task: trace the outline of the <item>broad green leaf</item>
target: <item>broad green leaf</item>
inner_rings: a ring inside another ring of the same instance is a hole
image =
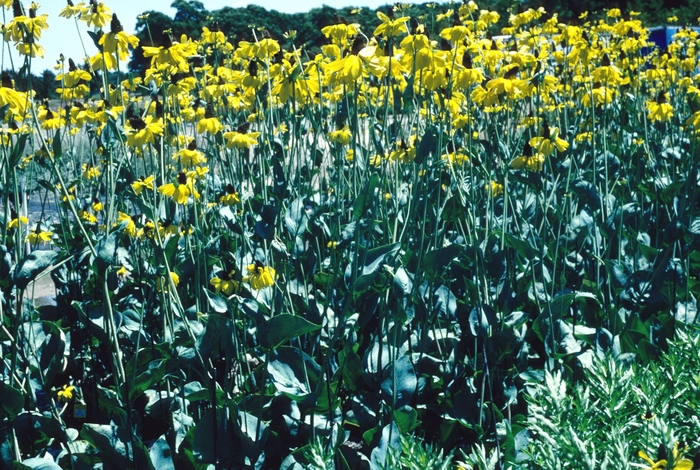
[[[13,465],[13,470],[22,470],[26,469],[37,470],[62,470],[60,466],[55,463],[52,459],[48,458],[30,458],[24,460],[20,463],[16,461]]]
[[[198,348],[201,355],[204,359],[214,358],[219,355],[228,354],[232,357],[236,356],[233,347],[233,343],[230,319],[225,316],[218,314],[210,314],[208,318],[208,322],[204,333],[198,342]]]
[[[386,457],[390,449],[396,450],[400,449],[400,431],[396,423],[393,421],[382,429],[382,433],[378,447],[374,448],[371,453],[371,470],[381,470],[385,468],[386,461]]]
[[[84,423],[80,436],[94,446],[102,455],[104,460],[108,460],[114,466],[125,468],[132,468],[136,465],[139,469],[150,470],[154,469],[150,457],[146,448],[141,442],[136,434],[125,428],[117,426],[113,423],[110,425],[102,425],[90,423]]]
[[[2,409],[2,415],[3,420],[8,419],[13,419],[22,411],[24,403],[24,395],[19,391],[4,382],[0,381],[0,406]]]
[[[37,278],[37,276],[52,266],[54,262],[58,257],[58,253],[54,251],[38,250],[26,256],[15,268],[13,279],[16,286],[21,289],[26,288],[29,283]]]
[[[160,436],[152,446],[149,452],[150,459],[154,467],[158,470],[174,470],[175,468],[172,457],[173,453],[164,436]]]
[[[398,252],[401,247],[400,243],[387,245],[361,252],[358,256],[358,275],[354,289],[354,294],[358,296],[365,292],[371,285],[384,264],[388,264],[391,258]],[[350,264],[345,274],[346,282],[349,283],[352,272],[352,267]]]
[[[129,399],[133,403],[146,389],[150,388],[155,384],[161,381],[165,375],[171,371],[175,365],[173,360],[154,360],[149,363],[147,367],[141,370],[136,377],[129,381],[128,386]]]
[[[53,439],[60,441],[64,441],[67,437],[63,427],[53,416],[47,416],[35,411],[30,412],[23,412],[16,416],[12,421],[12,427],[17,437],[24,440],[31,439],[33,445],[40,446],[47,445]]]
[[[373,198],[374,198],[376,189],[380,181],[379,173],[373,172],[366,184],[358,195],[353,205],[353,219],[357,221],[364,217],[367,209],[371,206]]]
[[[293,399],[302,399],[314,390],[321,374],[321,368],[311,357],[296,348],[286,347],[279,347],[270,354],[270,359],[268,365],[268,371],[274,385],[277,390],[286,394]]]
[[[437,135],[437,131],[434,126],[431,125],[426,129],[424,134],[421,139],[416,150],[415,163],[419,165],[432,153],[436,151],[438,142]]]
[[[400,356],[391,363],[385,366],[382,375],[384,378],[381,385],[382,394],[382,398],[394,408],[400,408],[407,405],[412,398],[416,390],[417,384],[417,377],[412,362],[408,356]]]
[[[119,233],[119,230],[115,230],[108,235],[101,238],[96,245],[97,257],[97,266],[98,270],[102,275],[108,267],[115,263],[115,259],[117,251],[117,237]],[[125,225],[123,223],[121,227],[122,229]]]
[[[300,316],[288,314],[279,314],[268,320],[265,325],[265,328],[260,328],[260,337],[261,345],[273,349],[295,337],[321,329],[321,325],[317,325]]]
[[[298,198],[289,205],[285,214],[285,223],[287,229],[293,237],[301,236],[306,230],[308,223],[308,216],[306,212],[306,205],[303,198]]]
[[[205,288],[203,288],[209,304],[213,311],[217,313],[226,313],[228,310],[228,306],[226,300],[219,295],[212,292]]]
[[[475,306],[471,311],[469,317],[469,324],[472,335],[478,338],[484,339],[488,337],[492,334],[493,330],[497,323],[497,316],[493,308],[487,305],[482,305],[480,306]]]
[[[227,409],[219,408],[221,409],[208,409],[195,428],[193,438],[193,451],[194,461],[198,463],[208,463],[212,464],[217,462],[224,468],[232,468],[235,456],[240,450],[240,444],[233,444],[236,443],[233,425],[227,416]]]
[[[453,259],[460,255],[464,251],[464,247],[461,245],[454,244],[430,251],[423,257],[422,269],[425,273],[426,277],[431,278],[441,273],[449,266]]]
[[[393,417],[396,423],[402,434],[408,434],[412,432],[419,424],[418,415],[417,411],[413,408],[409,406],[404,406],[404,407],[397,409],[393,412]]]
[[[53,155],[54,159],[59,159],[62,155],[62,149],[61,140],[60,129],[57,129],[53,139],[52,144]]]
[[[16,167],[20,162],[22,158],[27,141],[29,137],[29,133],[22,133],[19,137],[16,144],[13,147],[10,156],[10,167]]]

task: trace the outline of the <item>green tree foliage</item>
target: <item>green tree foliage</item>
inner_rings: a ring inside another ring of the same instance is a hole
[[[18,91],[25,91],[32,89],[36,92],[35,99],[54,99],[59,97],[55,90],[57,86],[56,75],[53,71],[47,69],[40,75],[30,75],[14,72],[10,72],[10,75],[14,81],[15,87]]]

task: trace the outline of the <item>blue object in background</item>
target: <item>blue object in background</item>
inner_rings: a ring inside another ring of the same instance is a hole
[[[673,36],[685,27],[675,26],[657,26],[649,28],[650,35],[649,36],[649,41],[654,43],[659,49],[666,50],[668,46],[672,41]],[[690,27],[689,29],[700,33],[700,27]]]

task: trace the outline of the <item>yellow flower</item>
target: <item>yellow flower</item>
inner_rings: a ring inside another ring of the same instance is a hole
[[[504,193],[504,189],[503,185],[495,181],[491,181],[487,186],[491,193],[492,197],[496,198]]]
[[[545,159],[545,156],[541,153],[537,153],[533,155],[533,150],[530,144],[526,143],[522,156],[517,157],[510,162],[510,167],[517,170],[542,171]]]
[[[57,392],[59,393],[57,393],[59,401],[64,402],[70,401],[73,397],[73,392],[75,388],[74,386],[70,385],[63,385],[62,389]]]
[[[100,175],[101,174],[100,169],[92,165],[84,164],[82,166],[83,177],[89,180],[93,179],[97,179]]]
[[[81,2],[74,6],[73,1],[69,0],[67,2],[67,6],[62,9],[59,13],[59,17],[63,17],[69,19],[73,17],[78,17],[88,12],[89,8],[85,7],[85,2]]]
[[[154,188],[154,176],[152,175],[146,178],[142,177],[138,180],[133,182],[131,185],[136,194],[140,195],[144,188],[152,191]]]
[[[222,292],[228,296],[232,295],[234,292],[238,290],[238,282],[234,280],[235,271],[233,269],[227,274],[222,275],[222,278],[214,277],[210,280],[210,284],[214,287],[217,294]]]
[[[202,152],[197,150],[197,146],[194,140],[190,142],[187,148],[180,150],[173,155],[173,160],[179,160],[184,167],[189,168],[200,165],[204,164],[207,160]]]
[[[163,125],[161,119],[156,119],[152,116],[146,116],[145,121],[136,115],[129,118],[126,128],[127,140],[127,146],[141,148],[149,144],[155,143],[155,137],[163,135]]]
[[[208,106],[205,114],[204,118],[200,119],[197,125],[197,133],[202,134],[206,132],[212,135],[214,135],[221,131],[224,128],[220,121],[213,115],[213,112],[210,106]]]
[[[15,91],[13,82],[8,72],[4,71],[2,73],[2,80],[0,90],[0,108],[9,104],[9,111],[13,114],[24,114],[24,109],[25,111],[27,101],[25,93]]]
[[[144,57],[151,57],[151,68],[157,68],[161,65],[167,65],[177,68],[177,71],[185,73],[189,71],[189,66],[186,58],[197,54],[197,45],[188,41],[186,36],[182,34],[181,42],[173,42],[168,30],[163,36],[164,45],[157,47],[143,46],[142,48]]]
[[[159,276],[156,282],[156,290],[159,292],[169,292],[169,283],[165,280],[164,276]],[[171,271],[169,274],[170,279],[176,288],[179,284],[180,280],[179,275]]]
[[[177,183],[170,183],[163,185],[158,188],[158,191],[162,194],[173,199],[178,205],[186,205],[189,200],[189,196],[192,195],[194,199],[199,199],[199,194],[194,187],[193,181],[184,172],[178,173]]]
[[[359,30],[359,24],[345,24],[341,23],[339,24],[326,26],[321,29],[321,33],[327,38],[331,39],[334,45],[343,47],[348,43],[349,39],[355,37]]]
[[[111,21],[111,31],[102,35],[99,40],[99,44],[103,47],[103,52],[112,56],[110,60],[106,62],[109,69],[116,69],[118,61],[116,60],[125,61],[130,57],[129,48],[133,49],[138,46],[139,40],[136,36],[124,32],[121,24],[115,13]]]
[[[98,221],[95,215],[83,210],[78,213],[79,217],[89,223],[94,224]]]
[[[18,218],[20,219],[16,218],[11,219],[7,226],[8,229],[13,229],[18,227],[20,223],[25,226],[29,223],[27,217],[21,216]]]
[[[674,107],[666,102],[664,91],[660,92],[656,101],[647,101],[646,106],[649,112],[648,117],[651,122],[665,122],[670,120],[673,116]]]
[[[42,231],[38,226],[35,231],[28,233],[25,240],[32,245],[43,243],[51,243],[53,232]]]
[[[326,66],[326,71],[333,77],[334,83],[350,85],[356,82],[358,78],[362,76],[362,60],[358,55],[350,54],[342,59],[339,59],[331,63]]]
[[[240,203],[240,198],[238,193],[235,189],[233,185],[228,184],[226,188],[226,193],[219,198],[219,203],[228,206],[232,206]]]
[[[122,212],[118,212],[118,220],[115,226],[124,223],[126,224],[125,228],[125,232],[131,237],[136,237],[137,231],[135,223],[131,216],[127,214]]]
[[[405,142],[401,140],[398,145],[397,149],[392,151],[389,155],[389,159],[392,161],[399,161],[403,163],[410,163],[414,161],[416,153],[416,148],[412,143],[408,147]],[[414,140],[414,137],[411,137],[411,140]]]
[[[380,11],[377,11],[377,16],[381,22],[381,23],[375,30],[373,34],[376,36],[391,37],[395,37],[403,33],[408,33],[407,23],[410,17],[402,17],[394,19],[393,10],[390,10],[391,16],[388,16]]]
[[[244,277],[242,281],[249,283],[253,288],[257,290],[274,285],[275,271],[273,268],[263,265],[261,262],[257,261],[247,267],[248,276]]]
[[[49,107],[45,107],[38,112],[37,117],[40,122],[43,129],[47,129],[56,130],[65,125],[65,119],[61,117],[58,113],[54,114]]]
[[[693,470],[693,462],[687,459],[683,458],[678,449],[676,444],[674,447],[672,452],[668,459],[660,459],[656,462],[648,456],[645,452],[641,450],[638,452],[638,456],[649,463],[651,467],[645,467],[646,470]]]
[[[250,133],[235,131],[227,132],[223,134],[224,139],[226,139],[226,147],[229,148],[247,149],[253,145],[257,145],[257,139],[260,135],[260,132],[250,132]]]
[[[347,125],[341,129],[333,131],[328,134],[328,140],[333,143],[337,145],[344,146],[349,144],[352,138],[352,133]]]
[[[48,29],[47,14],[36,16],[36,5],[32,3],[33,7],[29,9],[29,17],[22,15],[17,16],[6,25],[4,37],[6,41],[12,40],[15,42],[21,42],[32,43],[36,40],[41,38],[42,31]]]
[[[108,24],[111,18],[111,12],[109,8],[105,6],[103,2],[91,2],[91,6],[87,12],[83,11],[79,19],[86,22],[88,26],[93,26],[98,29],[101,29]]]

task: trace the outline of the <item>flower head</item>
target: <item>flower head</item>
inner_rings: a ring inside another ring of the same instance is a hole
[[[230,273],[222,274],[221,277],[216,276],[211,279],[210,283],[214,288],[217,293],[223,293],[228,296],[232,295],[233,293],[237,291],[239,286],[237,282],[234,277],[235,271],[231,269]]]
[[[57,393],[59,401],[63,402],[67,402],[71,400],[72,400],[75,387],[71,385],[63,385],[62,389],[57,392],[59,393]]]
[[[243,281],[249,283],[254,289],[258,290],[267,287],[273,286],[275,282],[275,271],[273,268],[263,265],[259,260],[247,267],[248,275],[242,279]]]

